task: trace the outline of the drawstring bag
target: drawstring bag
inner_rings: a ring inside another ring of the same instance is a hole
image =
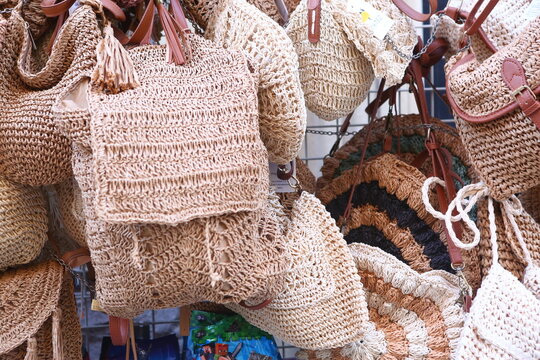
[[[22,359],[41,360],[48,360],[81,359],[82,339],[74,294],[72,278],[65,273],[63,267],[53,260],[47,260],[36,264],[28,265],[0,273],[0,342],[0,360],[18,360]]]
[[[55,126],[52,111],[53,104],[62,91],[76,83],[84,76],[90,74],[95,64],[95,49],[101,35],[94,15],[89,13],[79,16],[65,24],[57,37],[49,57],[43,59],[45,41],[41,41],[37,54],[32,49],[33,40],[18,9],[15,9],[8,20],[6,32],[0,39],[0,57],[3,63],[0,69],[0,103],[4,104],[0,117],[0,173],[3,177],[16,182],[35,186],[58,183],[70,177],[72,173],[70,165],[71,151],[69,140],[61,134]]]
[[[305,104],[298,73],[298,60],[292,43],[285,32],[280,26],[244,0],[220,0],[216,5],[210,17],[206,28],[205,37],[226,48],[244,51],[250,58],[250,62],[259,76],[258,90],[259,108],[259,121],[261,137],[269,153],[269,160],[275,163],[284,164],[294,159],[299,151],[304,138],[306,122],[306,113]]]
[[[452,58],[446,66],[447,82],[447,95],[457,120],[459,130],[470,157],[481,178],[491,190],[491,194],[495,200],[502,200],[540,184],[540,103],[536,97],[540,90],[540,67],[536,59],[540,42],[540,17],[528,24],[523,32],[510,44],[500,50],[481,64],[476,60],[473,52],[466,52]],[[478,21],[471,25],[466,22],[466,28],[473,33]]]
[[[240,314],[250,323],[295,346],[314,350],[338,347],[363,338],[368,318],[367,308],[360,278],[355,270],[354,263],[341,234],[332,219],[318,199],[304,191],[291,209],[285,236],[287,251],[290,255],[290,268],[286,271],[282,291],[265,303],[259,299],[250,299],[241,304],[225,304],[228,308]]]
[[[460,294],[457,277],[441,271],[432,271],[419,274],[391,255],[377,248],[360,243],[348,245],[363,283],[367,301],[371,326],[371,343],[358,341],[339,348],[316,351],[301,350],[297,355],[298,360],[327,360],[398,359],[454,359],[465,316],[461,307],[458,303]]]
[[[358,165],[346,171],[322,189],[318,190],[317,195],[338,224],[344,226],[345,240],[349,243],[363,243],[380,248],[394,256],[417,272],[422,273],[432,270],[443,270],[454,274],[448,247],[448,240],[444,231],[444,225],[426,211],[422,198],[422,187],[425,177],[419,170],[403,162],[391,154],[384,154],[364,164],[362,168]],[[463,273],[474,289],[480,285],[480,271],[476,252],[463,253],[465,267]],[[349,218],[345,223],[350,194],[354,187],[354,191]]]
[[[48,222],[46,202],[41,190],[24,185],[17,184],[5,179],[0,179],[0,269],[28,263],[38,257],[47,239]]]

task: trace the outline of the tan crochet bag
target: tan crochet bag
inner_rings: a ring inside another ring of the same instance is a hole
[[[41,190],[24,185],[17,184],[5,179],[0,179],[0,269],[28,263],[36,258],[40,253],[47,239],[48,220],[47,215],[46,202]]]
[[[64,268],[54,261],[50,260],[36,264],[10,270],[0,274],[0,343],[0,360],[40,360],[81,359],[82,338],[74,295],[73,282],[72,278],[64,272]]]
[[[51,190],[50,198],[51,208],[61,228],[69,238],[77,243],[81,247],[88,247],[86,240],[85,229],[86,223],[83,208],[81,191],[75,179],[71,178],[63,182],[55,185]]]
[[[18,11],[14,11],[8,21],[6,33],[0,40],[0,57],[3,62],[0,68],[0,103],[4,105],[0,117],[0,173],[9,179],[20,183],[32,185],[42,185],[56,183],[68,178],[72,174],[70,164],[71,151],[68,139],[61,135],[54,125],[52,114],[52,106],[62,91],[76,83],[84,76],[90,73],[95,64],[95,48],[101,36],[94,13],[84,6],[80,16],[70,18],[64,25],[56,40],[50,56],[42,66],[37,65],[41,62],[40,56],[46,52],[47,41],[40,42],[36,55],[32,50],[32,40]]]
[[[246,304],[256,307],[251,309],[238,304],[226,304],[226,306],[241,315],[252,324],[295,346],[310,349],[324,349],[338,347],[360,339],[365,335],[363,326],[368,320],[368,314],[360,279],[355,270],[354,263],[343,238],[333,220],[318,199],[304,191],[293,206],[286,234],[287,242],[287,250],[290,254],[291,267],[286,273],[283,290],[264,308],[256,308],[261,299],[252,299]]]
[[[431,271],[423,274],[419,274],[389,254],[377,248],[362,244],[350,244],[349,248],[355,261],[358,273],[361,277],[366,295],[370,320],[370,331],[362,341],[357,341],[340,348],[317,351],[300,351],[296,356],[301,360],[328,360],[399,359],[452,359],[455,354],[464,319],[464,312],[458,304],[459,292],[458,279],[453,275],[439,271]]]
[[[540,103],[536,98],[536,94],[540,93],[540,65],[536,55],[540,49],[540,18],[537,18],[509,45],[496,53],[481,64],[475,58],[474,53],[468,52],[452,58],[446,66],[447,78],[447,94],[458,122],[459,130],[471,159],[483,181],[490,187],[493,198],[501,200],[540,184]],[[469,27],[473,31],[478,22]]]
[[[285,32],[280,26],[244,0],[220,0],[213,11],[206,28],[205,37],[224,47],[243,51],[249,55],[251,62],[259,76],[258,94],[259,104],[259,120],[261,137],[269,153],[270,161],[280,164],[285,164],[295,158],[301,146],[304,137],[306,122],[306,111],[304,98],[298,74],[298,59],[291,41]]]

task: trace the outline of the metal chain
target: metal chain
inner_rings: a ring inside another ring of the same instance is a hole
[[[441,19],[441,14],[436,19],[431,33],[425,44],[419,52],[412,55],[404,54],[400,49],[388,35],[385,36],[384,39],[388,44],[390,44],[393,49],[399,56],[408,60],[418,59],[427,52],[428,48],[433,42],[435,39],[435,34],[439,26]]]
[[[440,132],[448,134],[455,137],[459,137],[459,134],[455,131],[436,125],[426,124],[419,124],[417,125],[413,125],[405,127],[399,127],[392,129],[395,131],[411,130],[420,129],[429,129]],[[325,131],[319,130],[307,129],[306,132],[312,134],[318,135],[337,136],[352,136],[357,134],[361,131],[346,132],[342,134],[337,131]],[[377,133],[382,133],[386,130],[372,130],[372,132]]]
[[[5,8],[7,9],[0,10],[0,15],[7,14],[8,14],[14,11],[14,8]]]
[[[51,249],[47,246],[46,249],[51,255],[54,259],[56,261],[68,271],[70,272],[72,276],[76,278],[83,284],[93,293],[95,293],[95,287],[90,284],[89,284],[87,280],[78,273],[75,271],[61,258]]]

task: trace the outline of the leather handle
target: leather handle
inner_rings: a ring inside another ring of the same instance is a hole
[[[476,16],[481,6],[484,2],[484,0],[478,0],[473,7],[470,12],[468,16],[464,25],[464,30],[466,35],[472,35],[478,32],[482,24],[487,18],[500,0],[490,0],[485,7],[479,16],[477,18]]]
[[[412,19],[417,21],[424,22],[430,19],[431,16],[436,12],[438,4],[438,0],[429,0],[430,12],[427,14],[421,13],[414,9],[403,0],[392,0],[395,5],[404,13]]]
[[[88,263],[91,261],[89,249],[87,248],[80,248],[75,250],[67,252],[62,256],[62,260],[71,268],[75,268]]]
[[[243,301],[238,304],[245,308],[251,310],[260,310],[268,306],[273,300],[274,299],[268,299],[259,304],[251,306],[252,305],[248,305]]]
[[[121,318],[113,316],[109,316],[109,329],[111,338],[113,345],[118,346],[125,346],[127,343],[130,331],[130,319]]]
[[[311,43],[315,43],[319,42],[320,38],[320,27],[321,5],[321,0],[308,0],[308,15],[307,13],[308,19],[308,39]]]
[[[274,0],[280,16],[284,23],[288,23],[289,19],[289,12],[284,0]]]

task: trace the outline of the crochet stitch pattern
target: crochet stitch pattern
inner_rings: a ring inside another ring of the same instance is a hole
[[[295,346],[310,349],[321,349],[339,347],[363,337],[362,325],[368,321],[368,313],[360,278],[355,270],[354,263],[343,238],[333,220],[318,199],[304,191],[294,204],[290,214],[290,221],[286,232],[287,250],[291,257],[291,268],[286,272],[283,291],[278,294],[269,305],[259,310],[249,310],[237,304],[226,304],[227,307],[243,316],[250,323]],[[249,301],[250,306],[261,302]]]
[[[32,53],[32,42],[28,33],[25,29],[24,21],[16,11],[9,17],[6,33],[0,40],[0,57],[3,62],[0,72],[0,103],[6,104],[0,114],[0,174],[13,181],[34,186],[53,184],[68,178],[72,173],[70,166],[71,150],[68,139],[61,135],[55,126],[52,111],[53,104],[60,94],[91,72],[95,64],[95,49],[101,35],[94,12],[87,6],[83,6],[75,12],[79,16],[70,16],[59,33],[47,62],[42,68],[35,68]]]
[[[205,34],[205,37],[226,48],[244,51],[249,57],[251,64],[259,75],[258,88],[259,110],[259,119],[261,138],[268,151],[270,161],[280,164],[285,164],[296,157],[304,138],[306,125],[306,111],[304,98],[298,73],[298,59],[291,40],[280,26],[244,0],[220,0],[209,19]]]

